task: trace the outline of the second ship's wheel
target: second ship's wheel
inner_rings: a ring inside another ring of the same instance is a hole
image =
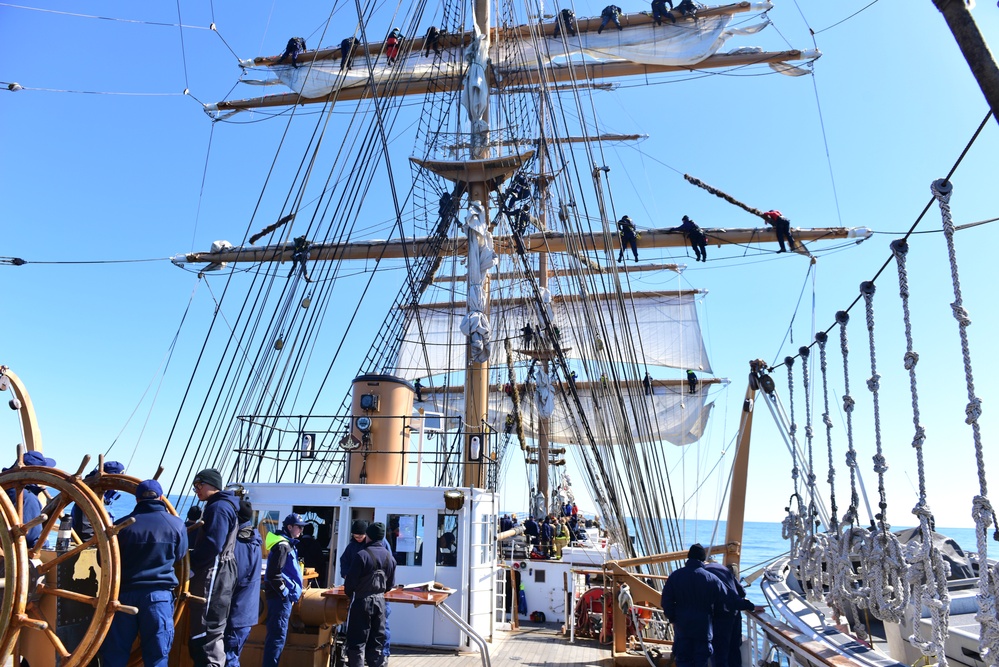
[[[18,465],[0,475],[0,486],[5,491],[14,491],[13,521],[24,530],[23,501],[27,486],[40,486],[48,489],[53,498],[42,508],[41,534],[33,546],[27,549],[27,599],[23,615],[10,619],[19,629],[33,632],[21,635],[21,644],[27,639],[46,641],[60,658],[60,667],[81,667],[88,664],[98,651],[115,612],[122,607],[118,601],[118,584],[120,576],[120,564],[116,533],[127,524],[111,525],[100,498],[75,475],[47,467]],[[94,529],[94,537],[51,558],[42,558],[42,549],[68,506],[76,502]],[[61,587],[55,583],[55,570],[60,564],[80,555],[90,547],[96,547],[98,567],[94,568],[96,576],[96,593],[88,595]],[[70,600],[93,607],[93,615],[77,646],[66,646],[55,632],[52,611],[57,598]],[[18,665],[21,657],[15,643],[13,663]]]
[[[19,532],[16,509],[5,493],[0,492],[0,563],[2,563],[4,587],[0,604],[0,664],[5,664],[17,641],[21,626],[17,621],[24,615],[27,600],[28,564],[27,550],[24,536]]]
[[[113,490],[134,495],[137,487],[142,480],[132,476],[121,474],[111,474],[103,473],[103,458],[101,458],[96,472],[84,478],[83,483],[90,487],[98,498],[102,497],[105,491]],[[174,614],[174,626],[177,627],[183,614],[189,587],[189,557],[185,556],[175,569],[179,584],[175,591]],[[128,666],[133,667],[142,664],[141,647],[137,639],[129,659]],[[170,513],[177,517],[176,510],[167,498],[163,495],[162,499]]]

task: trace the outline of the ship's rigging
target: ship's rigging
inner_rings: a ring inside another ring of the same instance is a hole
[[[337,71],[336,50],[304,53],[299,68],[277,67],[275,73],[305,82],[329,61],[335,85],[319,97],[279,96],[216,108],[319,102],[326,108],[356,98],[370,113],[352,116],[340,154],[304,231],[301,207],[328,120],[319,120],[314,141],[281,215],[296,215],[294,223],[275,231],[263,247],[222,247],[219,252],[178,255],[177,263],[206,262],[215,267],[255,263],[256,296],[244,306],[235,328],[256,342],[256,360],[224,352],[215,371],[214,403],[185,438],[202,454],[189,465],[231,467],[254,479],[276,480],[290,468],[267,462],[295,421],[289,414],[334,414],[315,443],[320,456],[296,469],[301,480],[336,480],[342,475],[343,458],[337,447],[348,427],[349,395],[332,411],[323,395],[342,347],[335,352],[319,383],[305,378],[323,321],[332,317],[334,284],[346,261],[362,258],[378,267],[401,258],[405,279],[357,370],[421,378],[434,407],[447,414],[465,412],[459,431],[484,428],[490,484],[501,484],[500,443],[511,430],[541,440],[539,452],[526,445],[529,478],[551,503],[546,490],[561,485],[558,466],[549,484],[547,440],[568,444],[581,457],[586,483],[618,542],[637,532],[637,550],[649,553],[677,550],[679,508],[673,505],[665,451],[655,442],[692,442],[704,431],[710,377],[691,398],[660,383],[651,397],[641,387],[642,376],[659,365],[710,371],[701,343],[658,335],[677,326],[672,315],[656,323],[610,256],[619,241],[611,228],[618,216],[601,151],[601,137],[585,119],[593,82],[604,76],[814,58],[800,52],[683,56],[687,61],[648,60],[637,68],[614,62],[586,63],[593,50],[558,50],[543,30],[524,29],[513,4],[500,3],[500,27],[490,32],[489,88],[492,99],[488,136],[468,127],[457,112],[460,92],[453,84],[464,63],[458,43],[472,44],[471,17],[445,7],[442,25],[452,36],[440,55],[421,57],[419,41],[410,40],[398,66],[385,68],[378,46],[362,31],[367,50],[355,58],[361,88],[345,85],[348,73]],[[491,287],[494,356],[480,382],[497,390],[488,398],[454,400],[454,388],[469,385],[463,339],[455,337],[467,293],[457,275],[457,262],[469,248],[452,228],[466,222],[464,211],[486,191],[469,192],[469,184],[485,177],[496,192],[489,223],[495,230],[501,280]],[[387,169],[393,194],[399,187],[385,147],[401,119],[403,96],[418,91],[424,96],[411,165],[412,189],[396,196],[394,241],[358,243],[354,232],[364,201],[375,195],[376,171]],[[518,209],[531,216],[530,229],[514,228],[515,213],[502,208],[505,187],[498,185],[516,171],[526,177],[531,193]],[[743,3],[705,13],[700,36],[714,54],[733,13],[762,9]],[[455,172],[454,152],[465,145],[506,165],[493,172]],[[434,477],[444,483],[462,483],[457,471],[468,450],[456,439],[443,446],[444,464]],[[338,316],[353,323],[370,317],[371,296],[380,290],[373,271],[353,313]],[[643,231],[642,249],[685,243],[680,235],[662,229]],[[654,32],[648,18],[636,14],[627,22],[632,48]],[[551,392],[560,412],[554,430],[530,399]],[[760,238],[758,230],[714,230],[717,239],[748,243]],[[525,324],[536,328],[536,340],[506,351],[500,342],[516,340]],[[803,240],[851,235],[851,230],[804,231]],[[524,385],[524,405],[502,392],[504,386]],[[404,210],[412,227],[429,233],[417,239],[403,227]],[[233,415],[257,415],[242,428],[232,427]],[[422,19],[418,11],[402,31],[413,32]],[[655,355],[668,347],[676,357],[671,362]],[[444,182],[432,173],[450,173],[456,184]],[[285,262],[284,269],[267,269],[269,262]],[[645,479],[644,471],[662,471]]]

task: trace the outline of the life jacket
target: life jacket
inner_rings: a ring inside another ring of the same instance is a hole
[[[289,543],[290,550],[281,571],[282,579],[288,592],[288,597],[291,602],[295,602],[300,598],[303,585],[302,573],[298,561],[297,551],[288,538],[279,533],[269,532],[266,537],[265,544],[268,551],[272,550],[275,546],[284,541]]]

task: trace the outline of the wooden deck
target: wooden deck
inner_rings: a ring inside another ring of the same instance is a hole
[[[593,640],[578,640],[573,644],[561,633],[556,625],[522,623],[520,629],[512,632],[497,632],[489,648],[492,667],[509,667],[513,665],[528,665],[532,667],[559,666],[612,667],[610,646],[603,647]],[[482,659],[478,652],[457,654],[453,652],[393,646],[389,667],[481,667]]]

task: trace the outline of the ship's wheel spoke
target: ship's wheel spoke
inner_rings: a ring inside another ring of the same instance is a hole
[[[16,645],[21,626],[15,620],[24,614],[27,598],[27,552],[24,536],[16,535],[12,528],[18,523],[16,510],[6,493],[0,493],[0,553],[0,560],[3,566],[4,587],[0,601],[0,664],[4,664]]]
[[[46,504],[41,510],[41,514],[47,517],[45,521],[42,525],[42,530],[34,546],[29,552],[29,557],[33,559],[37,558],[40,551],[45,544],[55,525],[56,521],[60,520],[64,510],[69,504],[62,493]]]

